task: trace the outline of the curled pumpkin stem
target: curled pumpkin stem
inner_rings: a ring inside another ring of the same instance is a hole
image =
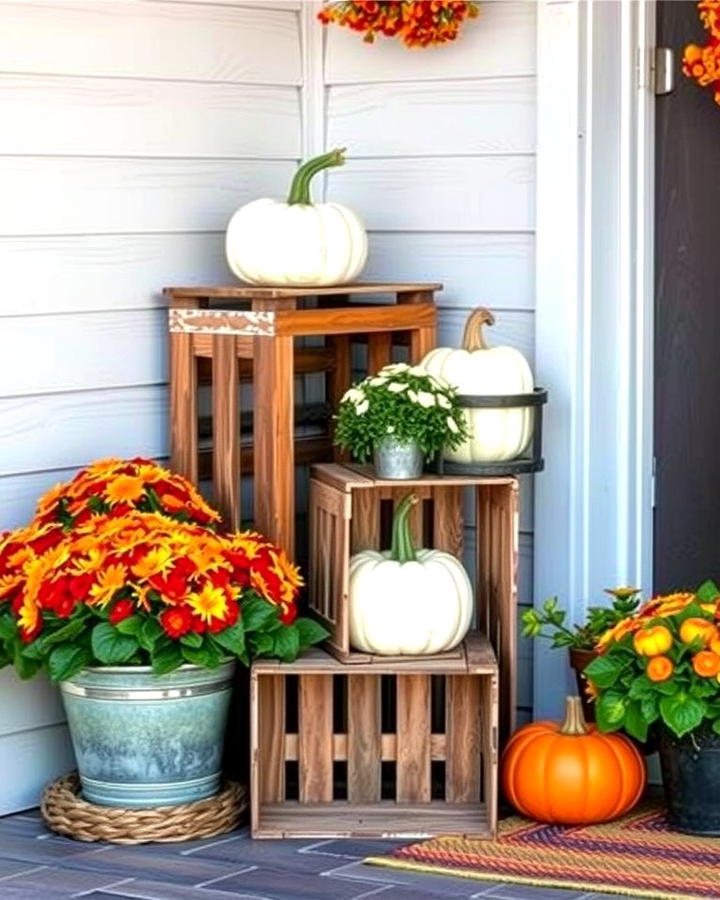
[[[344,165],[346,148],[338,148],[327,153],[311,158],[299,166],[292,180],[287,202],[291,205],[296,204],[310,205],[312,203],[310,189],[311,181],[316,174],[327,168]]]
[[[484,325],[492,326],[495,322],[495,318],[491,311],[484,307],[478,307],[469,315],[464,328],[462,340],[462,349],[472,352],[478,350],[487,350],[489,347],[485,340],[483,329]]]
[[[410,531],[408,517],[413,506],[418,503],[418,496],[409,493],[396,507],[393,517],[390,559],[402,563],[416,561],[417,557]]]

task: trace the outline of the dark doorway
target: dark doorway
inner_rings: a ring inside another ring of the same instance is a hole
[[[675,56],[676,88],[670,95],[657,97],[656,142],[655,422],[656,494],[654,544],[654,591],[659,592],[695,587],[707,577],[720,581],[720,106],[714,103],[711,91],[682,76],[680,69],[684,45],[707,42],[695,3],[688,0],[659,0],[657,46],[672,48]]]

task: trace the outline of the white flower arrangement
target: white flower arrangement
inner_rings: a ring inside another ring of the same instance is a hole
[[[387,366],[350,388],[343,396],[339,406],[335,436],[336,443],[349,449],[358,460],[364,461],[371,456],[375,446],[387,435],[392,435],[402,441],[416,441],[426,458],[431,458],[445,446],[452,448],[459,446],[467,437],[465,419],[453,387],[428,374],[419,366],[411,366],[405,363],[396,363]]]

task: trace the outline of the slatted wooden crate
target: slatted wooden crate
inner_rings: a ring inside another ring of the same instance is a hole
[[[309,838],[365,837],[370,838],[426,837],[445,833],[489,838],[495,834],[497,817],[498,673],[494,654],[487,640],[478,634],[469,635],[457,660],[416,659],[402,664],[376,663],[347,667],[321,649],[313,650],[290,665],[271,660],[257,660],[251,668],[251,831],[254,838],[304,837]]]
[[[423,500],[411,510],[411,526],[416,546],[430,547],[463,557],[464,514],[464,490],[475,491],[475,523],[477,530],[477,548],[474,577],[477,590],[477,628],[489,636],[499,659],[501,692],[501,732],[504,739],[513,729],[516,698],[517,640],[517,578],[519,523],[518,514],[518,480],[513,477],[493,477],[424,475],[419,479],[400,482],[376,479],[369,466],[322,464],[311,467],[309,523],[310,531],[310,553],[308,570],[309,608],[331,632],[326,648],[341,661],[349,665],[402,662],[409,657],[376,657],[352,649],[349,638],[348,589],[349,562],[352,555],[364,549],[388,549],[393,505],[412,491]],[[450,651],[438,658],[452,658],[458,651]]]

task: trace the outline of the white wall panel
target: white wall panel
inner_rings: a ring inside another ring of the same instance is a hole
[[[71,468],[0,476],[0,532],[27,525],[34,513],[40,496],[58,483],[73,478],[77,468]],[[6,695],[0,687],[0,699]],[[0,461],[2,458],[2,448],[0,444]]]
[[[182,233],[48,236],[28,237],[0,237],[0,271],[3,275],[3,292],[0,298],[0,315],[30,315],[50,313],[82,313],[100,310],[127,309],[154,309],[167,304],[161,293],[163,286],[233,283],[235,279],[225,262],[224,231],[188,234]]]
[[[292,87],[129,79],[16,75],[0,75],[0,119],[3,124],[0,152],[4,154],[169,157],[247,157],[295,159],[300,155],[299,89]]]
[[[427,231],[527,231],[534,227],[534,159],[526,156],[491,157],[365,160],[351,159],[345,168],[333,171],[329,178],[329,196],[356,209],[369,228],[374,230]]]
[[[2,28],[0,32],[0,71],[7,72],[157,78],[187,80],[277,84],[298,84],[300,80],[300,48],[296,13],[292,11],[214,5],[173,4],[124,0],[96,0],[60,3],[53,0],[37,0],[33,2],[6,2],[2,4]]]
[[[468,21],[458,40],[452,44],[419,50],[409,50],[399,41],[380,38],[372,45],[363,42],[362,35],[344,28],[329,26],[327,34],[326,83],[411,81],[527,75],[535,72],[535,27],[536,5],[534,0],[483,0],[478,20]]]
[[[11,376],[0,384],[0,398],[36,394],[47,394],[81,390],[90,386],[94,389],[162,383],[167,380],[167,312],[163,309],[74,314],[7,318],[0,329],[0,355]],[[39,353],[28,353],[28,348],[40,348]]]
[[[5,157],[0,168],[0,235],[20,235],[210,230],[224,229],[230,217],[238,206],[259,196],[284,195],[295,167],[292,163],[277,161],[182,160],[19,157]]]
[[[59,691],[43,674],[28,682],[20,682],[11,669],[5,669],[0,672],[0,696],[12,698],[3,702],[2,713],[0,717],[0,741],[8,734],[56,724],[65,721]]]
[[[523,78],[369,84],[330,87],[328,97],[328,146],[348,146],[350,155],[360,157],[431,156],[454,156],[472,154],[518,154],[535,152],[535,87],[534,78]]]
[[[517,312],[511,311],[498,311],[494,327],[486,327],[485,332],[488,343],[492,346],[509,345],[521,351],[533,368],[534,362],[534,313],[530,311]],[[445,309],[440,313],[438,328],[438,338],[440,346],[459,347],[465,322],[470,311],[470,309]]]
[[[75,760],[66,726],[62,724],[13,733],[0,737],[0,767],[5,774],[0,791],[0,815],[37,806],[41,793],[50,781],[76,767]],[[17,697],[18,685],[13,685],[12,690]],[[7,694],[3,690],[2,697],[5,704]]]
[[[531,310],[534,306],[534,240],[532,234],[371,232],[369,236],[369,257],[363,278],[380,280],[397,279],[404,281],[441,281],[445,288],[435,298],[442,307],[483,305],[493,309]],[[0,243],[0,260],[2,256],[2,247]]]

